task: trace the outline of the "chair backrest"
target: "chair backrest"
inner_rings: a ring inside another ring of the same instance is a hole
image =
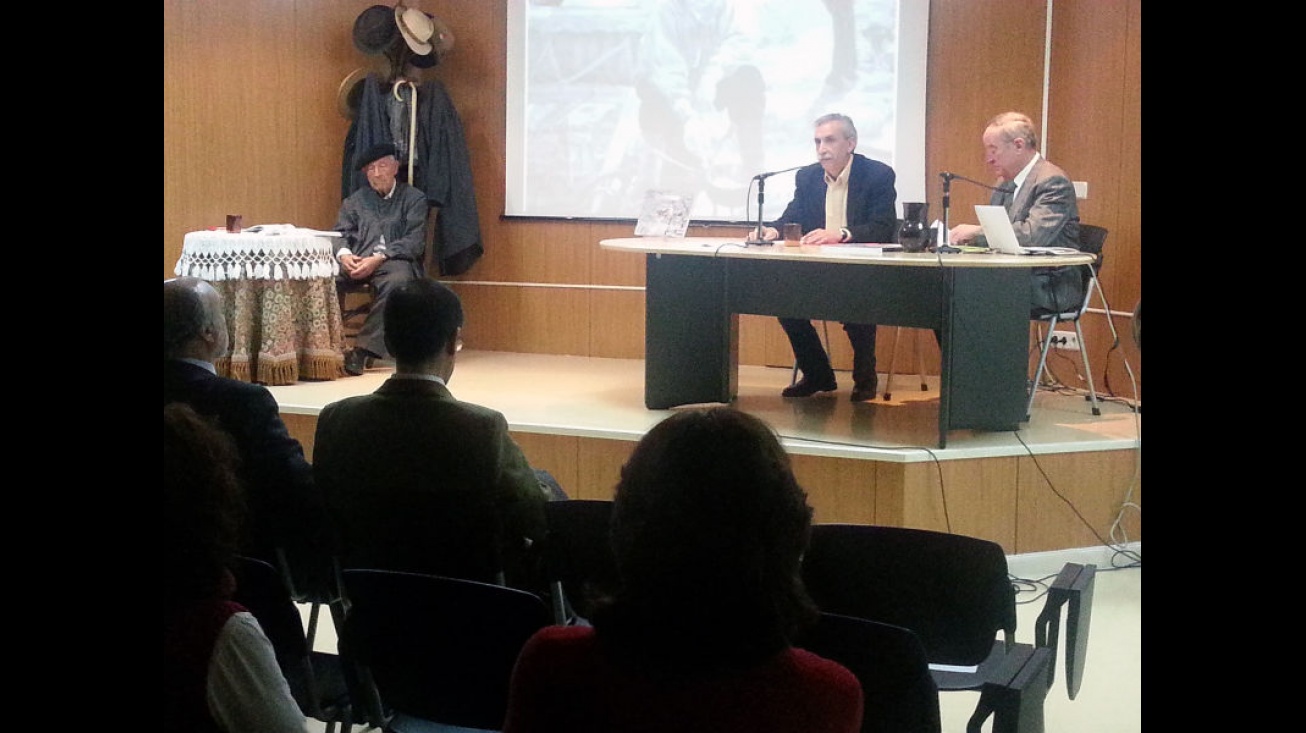
[[[1082,267],[1084,300],[1079,310],[1080,315],[1088,308],[1092,293],[1096,276],[1101,270],[1104,260],[1104,244],[1109,231],[1103,227],[1081,223],[1079,233],[1079,249],[1083,252],[1095,255],[1095,260],[1089,267]]]
[[[931,664],[973,666],[988,660],[1000,631],[1007,641],[1014,641],[1017,622],[1015,592],[1009,580],[1006,558],[1000,544],[963,535],[908,528],[843,524],[814,525],[810,544],[803,563],[803,579],[813,599],[823,611],[873,620],[911,629],[921,640]]]
[[[373,569],[344,569],[341,582],[350,605],[338,638],[342,649],[374,683],[382,705],[395,713],[447,725],[491,729],[503,727],[511,672],[521,648],[533,633],[551,622],[547,607],[537,595],[507,587],[438,576]]]
[[[1104,227],[1080,223],[1079,231],[1079,249],[1083,252],[1096,255],[1100,264],[1105,240],[1109,231]]]
[[[1070,699],[1075,699],[1083,682],[1095,584],[1096,566],[1066,563],[1048,589],[1044,607],[1035,622],[1036,646],[1050,648],[1054,657],[1048,671],[1048,685],[1055,680],[1055,654],[1059,641],[1063,605],[1066,613],[1066,645],[1064,659],[1067,691]]]
[[[350,681],[337,655],[312,650],[303,623],[303,618],[280,571],[265,561],[248,557],[238,557],[233,573],[236,580],[236,590],[232,599],[249,610],[272,643],[279,665],[300,708],[307,715],[326,721],[350,719]]]
[[[843,615],[822,613],[817,624],[795,640],[794,645],[836,662],[849,669],[861,683],[864,702],[862,733],[941,733],[941,723],[938,690],[930,671],[924,648],[915,634],[906,628]]]
[[[548,533],[543,552],[546,574],[549,582],[555,584],[555,591],[560,589],[574,612],[582,618],[589,618],[594,600],[617,589],[619,578],[609,538],[613,502],[605,500],[586,500],[571,499],[544,504]],[[555,621],[563,624],[566,620],[555,615]]]

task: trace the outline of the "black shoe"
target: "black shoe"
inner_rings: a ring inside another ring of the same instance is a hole
[[[878,378],[855,386],[851,392],[850,399],[853,403],[868,401],[876,398],[878,390]]]
[[[831,375],[827,379],[821,380],[812,379],[805,376],[795,384],[785,388],[782,392],[782,397],[808,397],[820,392],[827,392],[837,390],[837,384],[835,378]]]
[[[354,348],[347,351],[344,356],[344,370],[348,375],[355,376],[362,375],[367,367],[369,354],[366,350]]]

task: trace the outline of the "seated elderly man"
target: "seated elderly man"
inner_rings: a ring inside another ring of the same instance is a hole
[[[397,179],[399,165],[395,145],[380,144],[370,147],[359,160],[359,168],[366,173],[368,186],[361,186],[342,202],[334,230],[341,233],[343,241],[337,255],[341,268],[339,283],[343,291],[352,283],[367,282],[372,285],[373,299],[370,311],[355,338],[354,347],[345,354],[345,372],[351,375],[362,374],[371,358],[389,358],[386,348],[382,313],[389,294],[399,284],[423,276],[428,208],[425,195],[417,189]]]

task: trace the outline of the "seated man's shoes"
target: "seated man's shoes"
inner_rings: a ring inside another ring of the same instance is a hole
[[[344,371],[349,375],[354,376],[358,376],[363,374],[367,367],[369,353],[363,349],[353,348],[345,352],[344,359]]]
[[[862,382],[862,383],[855,386],[850,395],[850,401],[855,403],[872,400],[876,398],[878,391],[878,378]]]
[[[834,375],[820,379],[816,379],[805,376],[795,384],[785,388],[782,392],[782,397],[808,397],[820,392],[829,392],[837,389],[837,384]]]

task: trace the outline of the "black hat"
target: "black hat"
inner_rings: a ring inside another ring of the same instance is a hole
[[[433,49],[429,54],[409,54],[407,58],[407,62],[416,68],[423,69],[434,68],[439,62],[439,53],[438,49]]]
[[[395,19],[394,11],[390,7],[383,5],[374,5],[361,12],[355,22],[353,30],[353,42],[357,49],[366,55],[376,55],[384,52],[399,39],[399,29]]]
[[[356,165],[358,170],[362,170],[372,163],[384,157],[389,156],[397,157],[397,150],[395,145],[390,143],[381,143],[369,147],[361,156],[356,159]]]

